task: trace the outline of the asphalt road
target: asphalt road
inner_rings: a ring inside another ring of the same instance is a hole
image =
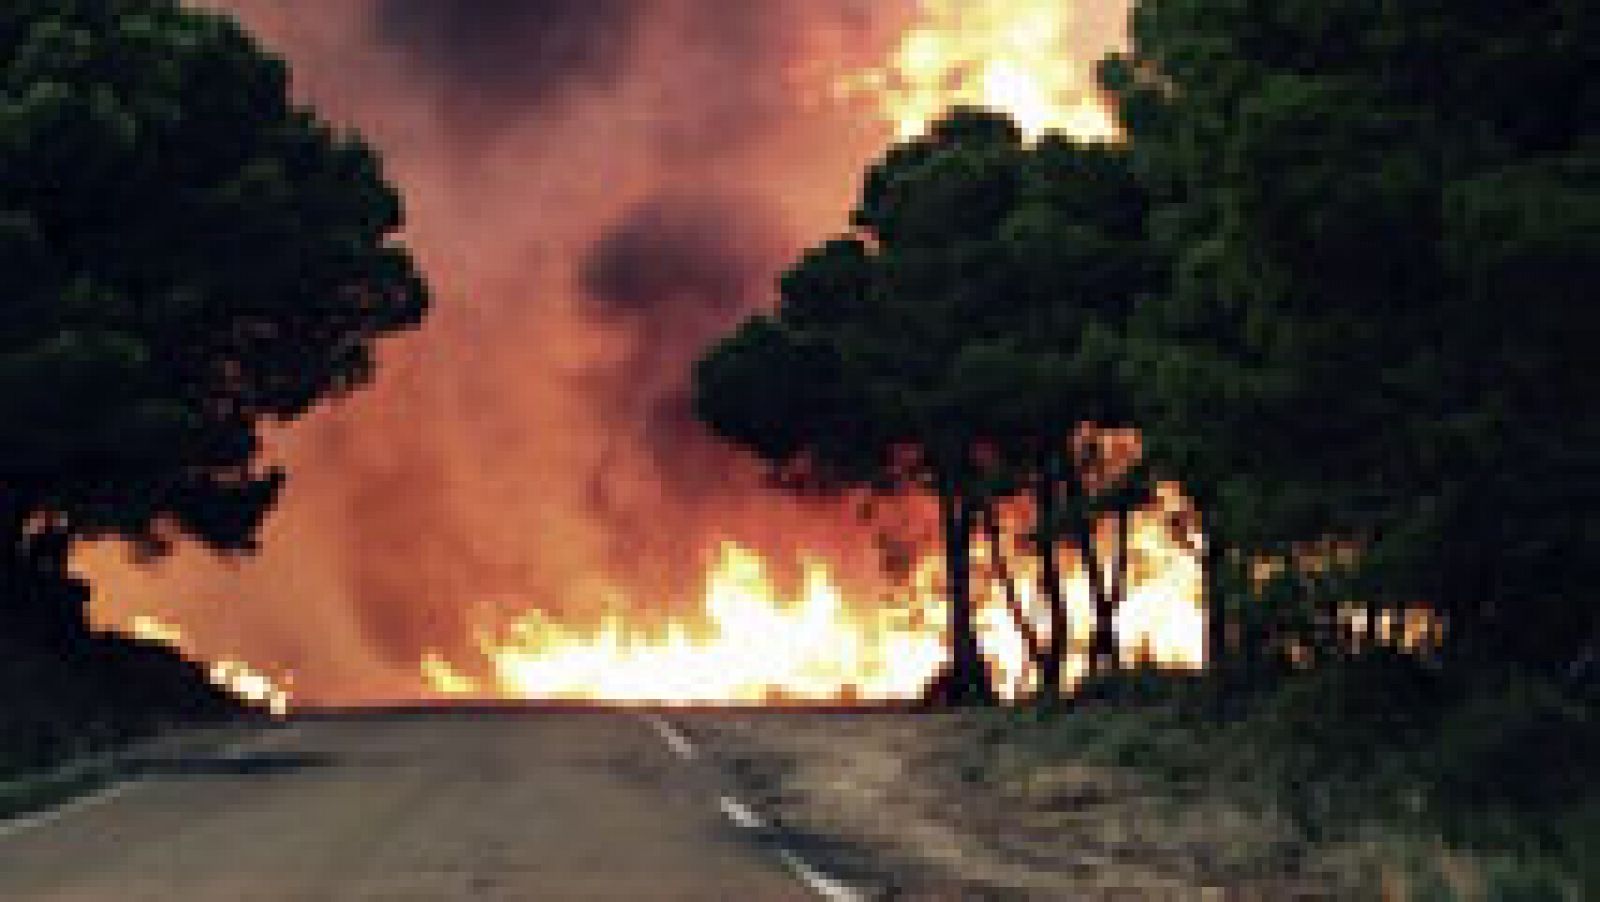
[[[715,781],[694,762],[681,759],[644,718],[628,713],[544,712],[432,712],[307,719],[270,731],[236,752],[145,760],[143,776],[105,794],[30,823],[0,824],[0,901],[193,902],[244,900],[816,900],[781,858],[721,808]]]

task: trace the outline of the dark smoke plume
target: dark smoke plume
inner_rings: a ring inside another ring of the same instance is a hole
[[[435,311],[422,331],[387,346],[373,388],[293,425],[272,444],[291,476],[254,559],[225,564],[188,549],[154,568],[132,567],[110,548],[84,558],[100,617],[115,623],[146,612],[185,626],[202,652],[295,671],[298,697],[346,701],[415,693],[418,661],[430,649],[470,663],[480,630],[499,628],[532,609],[582,628],[619,595],[646,619],[697,608],[707,552],[733,538],[791,566],[802,551],[824,553],[847,573],[877,572],[871,538],[849,513],[769,492],[754,463],[708,436],[690,417],[685,394],[691,360],[739,318],[771,301],[774,277],[800,248],[842,228],[862,169],[892,135],[886,122],[829,100],[838,73],[882,60],[907,19],[907,0],[189,0],[232,12],[291,63],[296,93],[339,123],[359,129],[376,145],[408,205],[407,236],[436,292]]]
[[[771,225],[753,198],[669,196],[650,199],[629,210],[592,245],[580,269],[582,285],[596,312],[608,320],[630,322],[659,331],[684,318],[701,321],[712,315],[724,318],[759,301],[768,293],[774,244]]]
[[[656,516],[664,507],[679,511],[713,508],[722,501],[734,452],[710,439],[690,413],[687,379],[694,357],[772,294],[772,275],[780,266],[788,242],[781,239],[769,210],[756,197],[668,194],[646,200],[628,210],[598,237],[578,266],[578,276],[589,314],[606,327],[621,330],[628,336],[629,352],[585,380],[598,407],[612,411],[612,432],[588,479],[590,501],[596,514],[608,522],[613,554],[620,556],[668,541],[657,568],[661,580],[676,583],[699,563],[696,535],[658,534]],[[660,492],[632,498],[616,489],[617,461],[636,457],[644,453]]]
[[[398,48],[430,76],[446,82],[458,90],[483,96],[488,104],[536,103],[574,85],[602,85],[616,80],[629,58],[631,41],[645,4],[631,0],[379,0],[372,14],[378,40]]]

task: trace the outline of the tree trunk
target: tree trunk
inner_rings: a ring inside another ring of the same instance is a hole
[[[947,671],[934,689],[934,700],[953,705],[992,704],[996,698],[978,642],[973,619],[971,587],[970,546],[973,529],[973,507],[955,486],[947,484],[940,491],[941,516],[946,556],[947,585],[950,616],[949,625],[950,658]]]
[[[1369,655],[1376,651],[1383,643],[1384,631],[1382,625],[1384,610],[1383,605],[1375,598],[1370,598],[1365,605],[1365,623],[1364,652]]]
[[[1093,654],[1100,659],[1099,669],[1103,671],[1114,671],[1121,668],[1120,648],[1115,631],[1115,615],[1126,597],[1129,560],[1129,523],[1130,513],[1126,506],[1120,503],[1114,515],[1115,523],[1115,542],[1110,591],[1102,594],[1099,600],[1102,606],[1097,612],[1096,634]]]
[[[12,488],[0,487],[0,631],[40,644],[68,648],[81,640],[88,630],[86,611],[90,593],[86,584],[69,573],[70,554],[74,537],[64,523],[37,522],[34,500]]]
[[[1225,561],[1226,550],[1214,531],[1204,537],[1203,567],[1203,600],[1206,622],[1206,631],[1204,657],[1204,665],[1219,675],[1229,664],[1228,639],[1228,625],[1223,589],[1222,569]]]
[[[1056,493],[1059,482],[1059,457],[1050,454],[1042,463],[1035,487],[1035,550],[1040,562],[1040,579],[1042,594],[1049,606],[1049,625],[1048,642],[1040,658],[1038,699],[1050,704],[1060,697],[1061,673],[1069,642],[1069,623],[1057,557],[1057,525],[1058,509]]]
[[[1028,659],[1037,674],[1042,672],[1041,658],[1043,653],[1038,633],[1023,607],[1017,591],[1015,580],[1002,549],[999,518],[994,506],[983,507],[979,514],[989,546],[995,574],[1000,579],[1006,605],[1023,643]]]
[[[1094,519],[1088,515],[1077,515],[1073,519],[1081,555],[1088,579],[1095,619],[1091,634],[1088,667],[1090,674],[1098,674],[1116,659],[1116,642],[1114,622],[1114,601],[1110,594],[1096,549]],[[1073,476],[1073,490],[1081,498],[1084,493],[1082,481]]]
[[[1202,586],[1205,623],[1204,667],[1210,671],[1209,714],[1214,721],[1221,723],[1227,718],[1227,705],[1234,676],[1232,654],[1229,647],[1230,624],[1227,615],[1227,604],[1224,594],[1224,567],[1226,562],[1227,550],[1213,525],[1203,537]]]

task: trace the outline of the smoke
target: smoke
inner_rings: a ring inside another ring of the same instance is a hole
[[[629,210],[592,245],[582,264],[582,284],[600,314],[610,319],[642,322],[659,329],[670,324],[679,308],[687,307],[725,315],[749,303],[749,293],[758,288],[764,274],[762,251],[769,227],[749,199],[686,196],[653,198]]]
[[[666,474],[690,488],[706,490],[708,479],[677,456],[679,451],[702,435],[688,419],[688,374],[695,358],[772,293],[771,278],[788,244],[779,238],[768,215],[754,198],[663,196],[647,200],[629,210],[599,235],[578,265],[578,278],[586,305],[584,309],[601,327],[621,334],[627,346],[625,353],[589,374],[590,389],[598,406],[623,415],[610,417],[610,423],[631,441],[638,439]]]
[[[398,697],[415,691],[418,660],[431,649],[469,661],[478,636],[533,608],[580,623],[622,599],[644,618],[698,604],[699,580],[718,539],[739,539],[790,561],[800,549],[829,550],[864,570],[874,565],[870,540],[850,534],[848,512],[772,494],[755,464],[706,435],[688,413],[688,371],[698,353],[748,313],[772,302],[775,275],[805,245],[843,225],[859,171],[889,137],[882,125],[829,99],[838,70],[882,55],[906,12],[903,2],[654,0],[356,0],[338,3],[205,0],[234,14],[293,65],[295,91],[336,122],[358,128],[380,151],[408,206],[408,241],[436,291],[435,310],[423,330],[385,345],[375,385],[273,435],[272,454],[288,467],[291,481],[253,559],[221,561],[189,548],[154,567],[135,566],[116,547],[93,547],[79,561],[97,587],[96,616],[113,624],[141,612],[182,624],[201,651],[295,672],[297,697],[341,700]]]
[[[588,90],[602,91],[620,79],[632,55],[632,45],[648,5],[632,0],[379,0],[372,12],[373,40],[396,51],[413,70],[411,76],[430,90],[441,114],[464,142],[481,141],[510,122]]]
[[[712,441],[690,414],[688,375],[697,355],[772,294],[772,276],[789,250],[768,209],[754,196],[667,194],[647,199],[629,209],[601,232],[579,263],[577,274],[588,316],[626,341],[626,352],[588,375],[585,385],[597,409],[609,411],[607,440],[587,478],[589,509],[607,525],[611,568],[617,568],[642,547],[657,547],[653,582],[683,586],[701,565],[698,532],[657,532],[657,517],[665,510],[687,518],[695,511],[711,512],[725,500],[726,474],[740,465],[731,450]],[[646,466],[645,481],[618,477],[627,460]]]
[[[376,384],[285,429],[270,442],[291,478],[255,558],[223,562],[187,548],[155,567],[134,566],[116,547],[91,548],[79,563],[96,585],[96,616],[113,624],[144,612],[184,625],[200,650],[294,672],[300,699],[367,700],[411,695],[425,650],[469,660],[479,635],[532,608],[581,623],[622,600],[642,618],[698,604],[699,579],[717,540],[736,539],[791,564],[802,550],[822,552],[847,574],[875,572],[880,560],[871,535],[847,509],[772,493],[755,463],[709,437],[688,414],[688,368],[702,349],[745,315],[772,302],[775,276],[802,248],[843,227],[862,170],[892,136],[889,126],[838,100],[832,90],[840,73],[880,62],[907,22],[912,0],[194,0],[233,13],[292,65],[296,93],[338,123],[358,128],[380,151],[408,206],[408,241],[435,289],[435,310],[423,330],[384,345]]]
[[[406,50],[435,77],[467,91],[491,93],[497,103],[516,103],[552,96],[571,86],[588,82],[602,84],[614,77],[629,55],[629,40],[645,6],[633,0],[476,0],[467,4],[453,0],[380,0],[372,13],[377,40]]]

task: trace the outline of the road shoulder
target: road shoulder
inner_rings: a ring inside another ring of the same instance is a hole
[[[1127,771],[1068,760],[1040,760],[1014,745],[985,712],[928,712],[796,714],[755,713],[691,720],[685,728],[756,810],[794,836],[811,839],[805,852],[831,871],[886,898],[1334,899],[1359,897],[1359,889],[1342,881],[1335,851],[1309,847],[1280,819],[1201,793],[1186,795]]]

